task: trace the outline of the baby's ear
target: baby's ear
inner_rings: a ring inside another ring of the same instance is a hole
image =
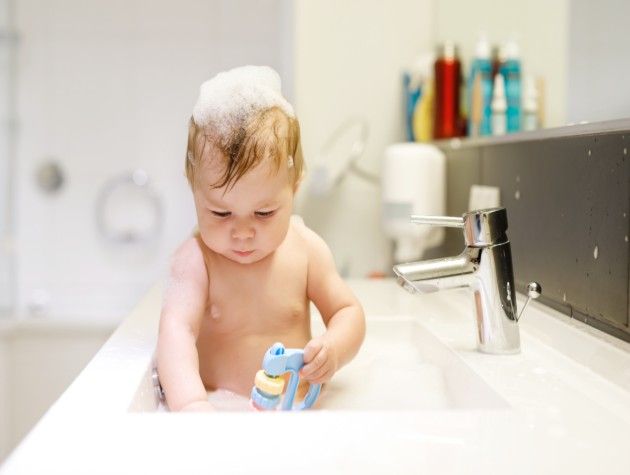
[[[304,173],[302,173],[300,177],[296,179],[296,180],[293,185],[293,192],[295,195],[298,191],[303,181],[304,177]]]

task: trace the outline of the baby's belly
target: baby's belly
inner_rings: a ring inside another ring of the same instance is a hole
[[[308,325],[301,325],[279,333],[259,333],[227,335],[209,332],[201,332],[197,342],[199,357],[200,374],[203,382],[207,389],[211,390],[223,388],[248,397],[253,386],[255,373],[261,369],[264,355],[271,345],[279,341],[287,348],[303,348],[310,339],[310,330]]]

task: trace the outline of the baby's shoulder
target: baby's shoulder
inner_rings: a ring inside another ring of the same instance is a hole
[[[175,274],[180,276],[185,275],[206,275],[206,268],[202,246],[202,244],[197,236],[192,236],[184,241],[175,251],[172,256],[170,265],[171,269],[171,274]]]
[[[328,251],[328,247],[325,242],[316,232],[312,230],[305,224],[303,219],[300,216],[294,215],[291,218],[291,228],[300,244],[301,248],[305,250],[311,256]]]

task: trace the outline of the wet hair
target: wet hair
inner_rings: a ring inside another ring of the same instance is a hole
[[[243,118],[227,133],[219,133],[212,124],[199,126],[192,116],[189,122],[188,139],[185,162],[185,172],[191,187],[195,188],[195,176],[201,166],[209,165],[211,161],[220,160],[223,172],[218,180],[210,186],[214,188],[232,187],[244,174],[255,167],[265,159],[270,159],[278,172],[282,166],[288,167],[291,183],[296,188],[302,176],[304,166],[301,148],[299,122],[279,107],[273,106],[250,114]]]

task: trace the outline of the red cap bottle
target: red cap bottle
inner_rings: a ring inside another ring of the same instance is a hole
[[[457,48],[453,42],[446,42],[438,48],[438,52],[434,67],[435,82],[434,135],[434,139],[440,139],[461,136],[461,126],[462,122],[459,117],[460,103],[461,65],[458,56]]]

